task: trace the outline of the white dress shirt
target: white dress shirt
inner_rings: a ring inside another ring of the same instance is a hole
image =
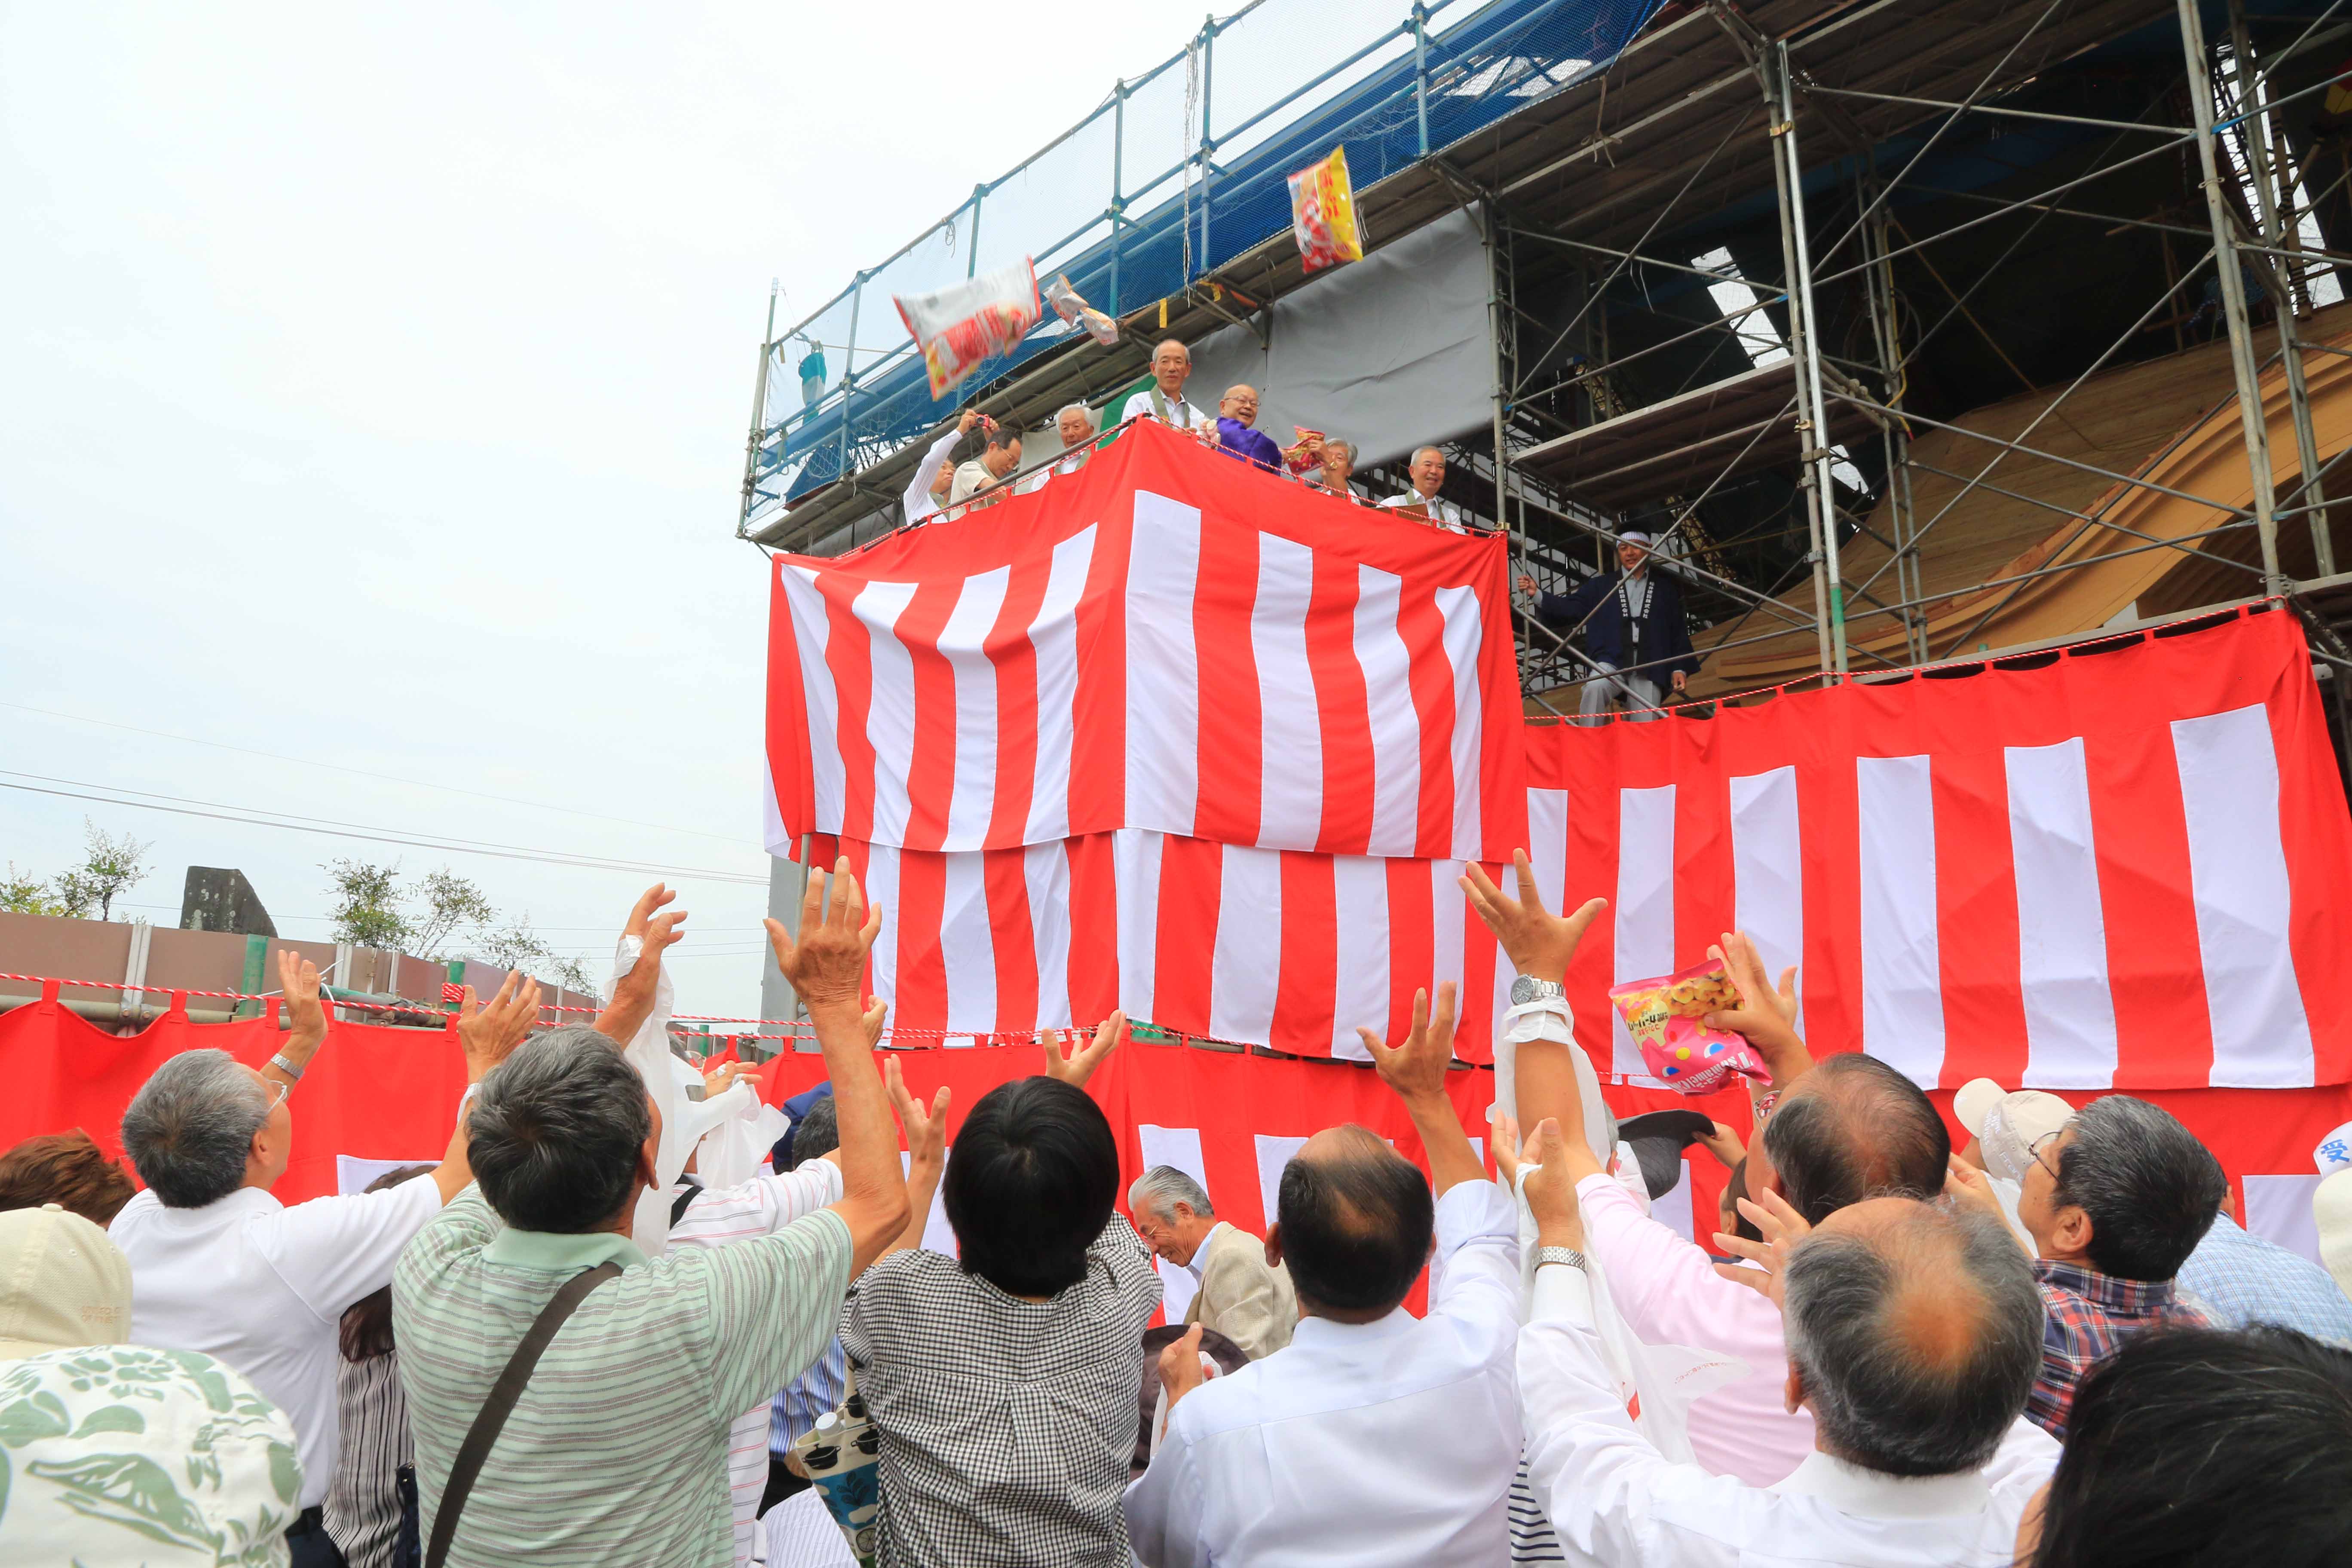
[[[389,1284],[402,1247],[441,1209],[441,1193],[429,1173],[379,1193],[320,1198],[286,1207],[264,1189],[247,1187],[197,1209],[167,1208],[150,1189],[131,1197],[108,1228],[131,1266],[133,1300],[131,1342],[159,1348],[204,1352],[242,1373],[294,1422],[302,1472],[299,1508],[323,1504],[335,1472],[339,1436],[337,1390],[340,1321],[345,1309]]]
[[[939,512],[941,508],[930,490],[950,451],[961,437],[961,432],[951,425],[929,447],[918,466],[901,503],[907,523],[915,523]]]
[[[1384,499],[1376,503],[1380,509],[1390,510],[1412,507],[1424,510],[1431,523],[1455,531],[1466,531],[1466,514],[1456,505],[1442,497],[1424,498],[1416,490],[1409,490],[1402,494]]]
[[[810,1158],[791,1173],[763,1174],[737,1187],[702,1190],[667,1233],[669,1247],[717,1247],[778,1232],[797,1220],[843,1198],[842,1173],[829,1157]],[[766,1400],[734,1419],[730,1427],[727,1461],[737,1568],[751,1563],[757,1534],[756,1511],[768,1480],[770,1403]]]
[[[1213,1226],[1210,1231],[1204,1234],[1201,1242],[1184,1266],[1196,1280],[1202,1277],[1209,1249],[1219,1232],[1231,1227],[1228,1222],[1218,1220]]]
[[[1139,1560],[1153,1568],[1198,1568],[1236,1562],[1269,1568],[1312,1564],[1502,1563],[1509,1553],[1506,1503],[1521,1447],[1513,1365],[1521,1290],[1515,1201],[1491,1182],[1458,1183],[1437,1201],[1431,1314],[1417,1320],[1401,1308],[1374,1322],[1351,1326],[1317,1316],[1301,1319],[1291,1345],[1187,1394],[1171,1413],[1166,1438],[1148,1470],[1125,1494],[1130,1540]]]
[[[1214,429],[1215,418],[1181,397],[1170,399],[1162,392],[1160,395],[1167,404],[1167,424],[1189,429]],[[1122,407],[1117,424],[1141,416],[1160,416],[1154,403],[1155,385],[1132,394]]]
[[[2022,1510],[2055,1467],[2059,1447],[2028,1422],[2017,1422],[1985,1468],[1951,1477],[1900,1478],[1866,1470],[1816,1452],[1769,1489],[1664,1460],[1634,1427],[1612,1377],[1603,1368],[1584,1273],[1559,1264],[1538,1269],[1532,1316],[1517,1348],[1530,1481],[1571,1562],[1603,1563],[1617,1568],[2008,1568]]]

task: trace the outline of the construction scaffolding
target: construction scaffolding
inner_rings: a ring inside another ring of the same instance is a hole
[[[2327,489],[2352,438],[2352,36],[2348,0],[1707,0],[1660,8],[1622,50],[1580,75],[1525,44],[1533,5],[1489,6],[1446,47],[1451,79],[1533,83],[1508,111],[1471,117],[1450,141],[1430,140],[1360,194],[1372,232],[1384,243],[1457,209],[1474,214],[1489,258],[1492,425],[1451,445],[1447,496],[1512,540],[1524,574],[1558,592],[1608,566],[1616,536],[1640,527],[1681,584],[1702,668],[1683,695],[1694,711],[1809,684],[1962,672],[2077,637],[2161,631],[2257,597],[2300,615],[2342,733],[2352,573],[2338,573]],[[775,548],[836,549],[890,528],[913,453],[904,445],[763,510],[756,474],[778,437],[755,416],[740,531]],[[1286,232],[1184,263],[1178,287],[1126,316],[1190,340],[1308,285]],[[1120,354],[1040,352],[979,391],[983,409],[1035,425],[1063,402],[1131,380],[1141,349]],[[1570,710],[1591,668],[1573,632],[1527,615],[1520,641],[1530,708]],[[1402,488],[1401,474],[1360,474],[1373,492]],[[1425,58],[1434,38],[1416,11],[1414,41]]]

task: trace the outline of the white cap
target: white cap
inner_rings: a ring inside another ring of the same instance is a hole
[[[2315,1223],[2322,1261],[2345,1293],[2352,1296],[2352,1169],[2343,1169],[2321,1180],[2313,1199]]]
[[[2315,1163],[2321,1176],[2326,1177],[2337,1172],[2352,1168],[2352,1122],[2347,1122],[2331,1131],[2319,1143],[2314,1151]]]
[[[1979,1143],[1988,1172],[2021,1184],[2027,1167],[2033,1163],[2032,1148],[2039,1142],[2063,1128],[2074,1116],[2074,1107],[2056,1095],[2039,1090],[2006,1091],[1991,1079],[1979,1078],[1963,1086],[1954,1096],[1954,1116]]]
[[[1646,532],[1636,531],[1620,533],[1617,540],[1622,544],[1629,543],[1648,546],[1653,543],[1652,536]]]
[[[131,1279],[127,1258],[104,1230],[87,1218],[50,1203],[40,1207],[0,1212],[0,1360],[18,1360],[53,1350],[126,1342],[131,1325]]]

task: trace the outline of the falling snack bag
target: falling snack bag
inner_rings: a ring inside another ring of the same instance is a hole
[[[936,400],[988,359],[1007,353],[1043,319],[1033,264],[1026,257],[1017,263],[928,295],[893,298],[902,321],[925,357],[931,396]]]
[[[1047,303],[1063,321],[1083,328],[1101,347],[1116,346],[1118,341],[1118,326],[1109,316],[1093,308],[1071,288],[1066,276],[1057,276],[1045,289],[1045,297]]]
[[[1336,148],[1328,157],[1288,176],[1295,235],[1307,271],[1363,258],[1362,237],[1354,205],[1344,146]]]
[[[1623,1019],[1650,1073],[1676,1092],[1696,1096],[1713,1092],[1740,1075],[1769,1083],[1770,1071],[1749,1043],[1738,1034],[1706,1028],[1700,1020],[1708,1013],[1737,1008],[1741,1002],[1720,961],[1710,961],[1669,975],[1624,983],[1610,988],[1610,999]]]

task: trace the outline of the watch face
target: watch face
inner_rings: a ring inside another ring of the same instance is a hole
[[[1526,1005],[1537,999],[1538,993],[1535,981],[1527,975],[1517,975],[1513,981],[1510,993],[1511,1001],[1514,1005]]]

